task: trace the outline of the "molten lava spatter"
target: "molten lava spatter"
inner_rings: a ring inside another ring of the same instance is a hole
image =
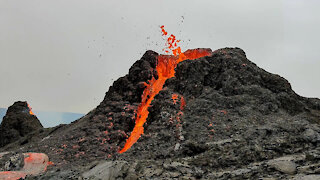
[[[4,179],[9,180],[14,180],[23,179],[28,175],[37,175],[42,173],[46,171],[48,165],[53,165],[53,163],[49,161],[49,159],[47,155],[42,153],[25,153],[24,163],[24,167],[19,171],[6,171],[0,172],[0,180]]]
[[[127,140],[126,143],[120,153],[122,153],[128,150],[140,137],[143,134],[144,130],[143,126],[147,118],[149,113],[148,108],[156,95],[161,91],[166,80],[175,76],[175,69],[178,63],[187,59],[193,60],[202,57],[211,55],[211,51],[206,49],[199,49],[189,50],[181,54],[181,48],[176,44],[180,42],[176,37],[171,34],[167,39],[167,43],[168,47],[164,50],[167,54],[170,50],[173,55],[159,55],[157,63],[156,70],[158,73],[158,79],[153,78],[146,83],[146,86],[142,95],[142,103],[138,106],[137,115],[134,128],[130,136]],[[164,26],[160,26],[161,30],[162,30],[163,36],[167,36],[168,33],[164,30]]]
[[[184,108],[186,105],[186,103],[183,96],[180,96],[180,109],[181,111],[185,109]],[[178,100],[179,96],[178,94],[172,94],[171,100],[172,99],[173,100],[173,104],[176,104]]]
[[[183,96],[181,96],[180,102],[181,100],[180,109],[181,111],[185,109],[184,108],[186,105],[186,103]]]
[[[172,98],[171,99],[173,100],[173,104],[176,104],[177,103],[178,95],[179,94],[172,94]]]
[[[29,113],[30,115],[34,115],[34,112],[33,114],[32,109],[28,103]]]

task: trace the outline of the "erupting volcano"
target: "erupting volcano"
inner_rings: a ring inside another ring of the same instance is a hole
[[[281,76],[267,72],[248,60],[244,51],[239,48],[224,48],[213,51],[209,49],[195,49],[182,52],[178,40],[161,26],[161,31],[166,40],[166,47],[163,55],[151,50],[146,51],[144,55],[131,66],[128,73],[114,82],[109,88],[100,104],[86,115],[72,123],[51,128],[43,128],[37,117],[33,115],[31,107],[25,102],[17,102],[9,107],[0,127],[0,172],[0,177],[26,177],[36,175],[38,179],[49,179],[53,177],[59,179],[259,179],[269,177],[280,179],[305,177],[311,179],[319,172],[320,150],[320,100],[316,98],[307,98],[299,96],[292,90],[289,82]],[[38,174],[30,171],[38,158],[39,162]],[[48,155],[52,165],[44,155]],[[34,154],[30,152],[38,152],[43,154]]]
[[[183,61],[188,59],[193,60],[202,57],[211,55],[211,51],[207,49],[200,49],[190,50],[183,53],[181,51],[181,47],[176,44],[180,42],[172,33],[167,39],[168,50],[165,50],[166,54],[170,52],[174,55],[162,55],[158,56],[156,68],[158,75],[157,79],[153,77],[145,84],[145,88],[142,95],[142,101],[138,108],[137,112],[137,116],[135,122],[135,126],[129,138],[120,153],[122,153],[128,150],[140,137],[144,130],[143,126],[147,118],[149,113],[148,109],[155,96],[163,89],[163,86],[167,79],[174,77],[175,71],[177,64]],[[165,31],[164,26],[160,26],[164,36],[168,35],[167,31]]]

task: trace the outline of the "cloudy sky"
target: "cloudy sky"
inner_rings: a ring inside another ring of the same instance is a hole
[[[163,49],[165,41],[161,38],[160,25],[164,25],[169,33],[173,33],[182,40],[181,45],[184,50],[190,48],[207,47],[214,50],[225,47],[239,47],[245,50],[249,59],[268,71],[281,75],[290,81],[294,89],[298,94],[309,97],[320,97],[320,53],[319,49],[320,35],[320,0],[314,0],[226,0],[222,1],[208,0],[55,0],[48,1],[36,0],[20,1],[0,0],[0,107],[8,107],[18,100],[27,100],[34,110],[59,111],[86,113],[95,107],[100,103],[109,87],[115,79],[126,74],[133,63],[140,58],[148,48],[159,52]]]

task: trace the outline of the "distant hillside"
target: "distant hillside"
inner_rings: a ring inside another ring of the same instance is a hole
[[[0,108],[0,123],[5,115],[6,111],[6,109],[5,108]]]
[[[53,127],[60,124],[68,124],[78,119],[84,115],[84,114],[77,113],[61,112],[56,112],[38,111],[34,111],[34,113],[38,118],[42,124],[45,128],[49,127]],[[0,108],[0,123],[1,123],[4,116],[5,116],[6,110],[5,108]]]

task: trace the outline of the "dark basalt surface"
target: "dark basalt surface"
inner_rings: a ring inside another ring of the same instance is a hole
[[[76,179],[80,178],[103,179],[252,179],[275,178],[280,179],[301,178],[319,179],[320,167],[320,100],[316,98],[307,98],[299,96],[292,90],[289,82],[280,76],[266,72],[247,59],[244,51],[238,48],[225,48],[214,51],[212,55],[194,60],[187,60],[178,64],[175,77],[167,80],[162,91],[156,96],[149,109],[150,113],[145,126],[145,134],[126,152],[122,154],[116,153],[121,149],[134,126],[135,111],[139,105],[144,88],[143,84],[153,77],[157,78],[157,73],[155,69],[158,54],[152,51],[147,51],[144,56],[131,67],[128,75],[118,79],[109,89],[100,105],[82,118],[68,125],[63,125],[30,135],[4,147],[0,151],[25,152],[29,151],[46,153],[56,165],[48,167],[47,173],[37,177],[27,177],[31,179]],[[172,94],[178,94],[178,99],[175,104],[172,99]],[[182,97],[187,104],[181,108]]]

